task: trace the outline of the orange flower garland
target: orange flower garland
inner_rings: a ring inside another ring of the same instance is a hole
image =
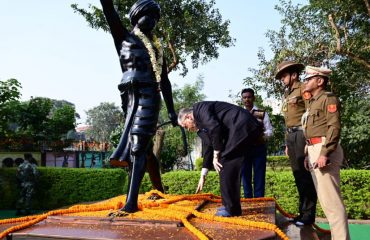
[[[273,231],[282,239],[289,239],[275,224],[248,220],[242,218],[234,217],[227,218],[215,216],[211,214],[203,213],[195,210],[195,207],[203,201],[208,201],[216,203],[221,203],[221,198],[210,193],[202,194],[176,195],[165,194],[155,190],[151,191],[139,196],[139,212],[126,216],[132,218],[142,215],[151,217],[153,219],[158,219],[163,218],[181,221],[188,230],[200,239],[208,239],[208,237],[189,222],[188,218],[192,215],[201,219],[226,223],[269,230]],[[5,224],[20,223],[20,224],[9,228],[0,233],[0,239],[5,237],[10,233],[29,227],[45,219],[49,216],[55,215],[91,213],[98,212],[106,216],[109,211],[121,209],[124,205],[122,195],[114,198],[93,204],[85,204],[75,205],[67,209],[63,209],[51,211],[44,214],[10,219],[0,220],[0,224]],[[271,201],[275,202],[277,210],[287,217],[294,217],[294,215],[285,212],[279,205],[274,198],[267,198],[241,199],[242,202],[262,202]],[[316,225],[313,226],[321,232],[330,232],[330,230],[322,229]],[[153,200],[148,198],[154,194],[162,198]],[[162,211],[164,207],[166,210]]]

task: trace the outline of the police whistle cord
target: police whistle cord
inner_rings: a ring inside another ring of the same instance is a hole
[[[157,129],[158,129],[168,124],[172,123],[172,121],[170,120],[168,121],[167,121],[158,125],[157,124]]]

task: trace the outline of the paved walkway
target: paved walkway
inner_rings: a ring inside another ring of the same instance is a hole
[[[293,223],[287,221],[285,217],[284,217],[277,213],[276,219],[277,217],[277,225],[288,235],[289,239],[306,240],[331,240],[330,234],[324,234],[319,232],[315,230],[310,226],[298,227]],[[349,219],[349,228],[350,232],[351,240],[361,240],[370,239],[370,220],[363,220]],[[316,218],[316,224],[325,229],[329,229],[329,225],[327,219],[323,218]]]

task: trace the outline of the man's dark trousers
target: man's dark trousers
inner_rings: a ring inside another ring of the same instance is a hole
[[[304,164],[305,155],[304,154],[304,149],[306,144],[302,129],[294,132],[288,133],[287,140],[288,154],[295,181],[299,195],[299,211],[302,220],[307,221],[314,221],[315,217],[316,211],[317,196],[314,184],[310,172],[305,169]]]
[[[242,178],[244,194],[244,198],[253,198],[264,197],[265,191],[265,182],[267,154],[267,148],[266,144],[258,144],[260,145],[253,146],[250,150],[248,154],[242,170]],[[252,184],[252,171],[253,173],[253,187]]]
[[[226,208],[229,213],[234,216],[238,216],[242,214],[241,206],[240,201],[240,187],[241,173],[242,167],[250,151],[252,144],[258,136],[259,132],[260,131],[256,130],[247,138],[235,149],[226,156],[222,156],[220,162],[224,166],[220,172],[220,187],[223,204]]]

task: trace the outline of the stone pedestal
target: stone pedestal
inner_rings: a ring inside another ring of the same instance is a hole
[[[58,216],[53,216],[33,226],[11,234],[8,238],[14,240],[25,239],[38,240],[61,239],[99,240],[106,239],[132,239],[136,240],[149,239],[181,239],[185,240],[198,238],[185,228],[180,221],[149,220],[121,218],[114,218],[112,221],[110,218],[86,217]],[[204,220],[194,217],[190,217],[189,221],[211,239],[218,239],[222,240],[229,239],[275,239],[276,234],[272,231],[235,225],[233,224],[214,222]],[[243,213],[242,218],[255,221],[263,221],[275,223],[275,206],[274,202],[265,202],[261,203],[242,203]],[[205,213],[214,214],[217,208],[221,204],[207,203],[201,206],[200,211]]]

